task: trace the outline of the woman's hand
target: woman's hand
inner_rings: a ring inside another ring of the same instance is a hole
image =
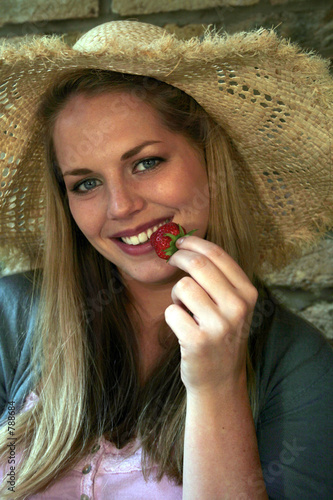
[[[173,304],[168,307],[165,312],[166,321],[178,338],[181,350],[181,376],[187,391],[198,393],[221,389],[233,391],[246,383],[246,350],[251,321],[258,294],[256,289],[243,271],[231,257],[217,245],[195,236],[184,237],[183,243],[176,242],[179,249],[169,260],[169,264],[178,267],[188,274],[177,282],[172,291]]]
[[[257,298],[257,291],[245,274],[232,258],[218,246],[195,236],[188,236],[176,243],[179,249],[168,262],[188,274],[178,281],[172,291],[173,304],[165,310],[166,321],[178,338],[181,350],[181,376],[187,391],[184,442],[183,483],[183,500],[216,500],[223,498],[244,498],[260,500],[268,500],[262,473],[254,423],[247,391],[246,376],[246,359],[247,343],[253,311]]]

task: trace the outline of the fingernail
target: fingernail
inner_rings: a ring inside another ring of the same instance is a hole
[[[182,244],[184,242],[185,238],[186,237],[181,237],[183,238],[178,239],[176,243],[177,243],[177,246]]]

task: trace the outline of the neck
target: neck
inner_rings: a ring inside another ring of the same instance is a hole
[[[138,313],[142,322],[146,325],[151,325],[151,326],[164,320],[164,312],[167,307],[172,304],[171,293],[173,287],[176,283],[184,274],[180,271],[173,279],[165,282],[157,283],[143,283],[132,279],[128,280],[124,279],[131,298],[131,302]]]
[[[136,326],[137,336],[139,346],[140,364],[140,375],[141,383],[144,383],[157,365],[175,343],[177,338],[166,324],[164,318],[164,311],[172,303],[171,294],[172,288],[181,276],[177,276],[172,281],[158,284],[144,283],[133,280],[126,281],[126,285],[131,299],[128,313]]]

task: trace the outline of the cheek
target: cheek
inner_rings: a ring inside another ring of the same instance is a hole
[[[201,211],[205,209],[209,210],[209,191],[208,180],[205,167],[202,165],[189,164],[187,168],[180,175],[176,175],[172,181],[167,185],[168,189],[167,195],[171,202],[178,206],[195,213],[199,210]]]
[[[80,201],[70,200],[69,203],[69,207],[73,218],[79,228],[84,235],[88,238],[92,238],[98,234],[102,223],[102,215],[95,205],[86,201],[87,202],[80,203]]]

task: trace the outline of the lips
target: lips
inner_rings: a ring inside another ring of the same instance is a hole
[[[138,227],[132,230],[129,230],[117,233],[112,236],[112,240],[113,239],[117,238],[122,240],[125,244],[131,245],[135,245],[143,244],[148,241],[152,233],[156,231],[160,227],[164,224],[171,221],[173,217],[168,217],[170,218],[156,219]]]
[[[124,243],[121,239],[113,239],[114,242],[121,251],[131,256],[131,257],[135,257],[144,256],[148,254],[154,254],[156,255],[154,250],[150,242],[151,241],[148,241],[142,244],[137,245],[133,245]]]
[[[160,223],[150,228],[146,231],[144,231],[134,236],[121,238],[122,241],[127,244],[132,245],[137,245],[142,244],[148,241],[153,233],[158,230],[158,228],[164,225],[168,220],[167,218],[167,220]]]

